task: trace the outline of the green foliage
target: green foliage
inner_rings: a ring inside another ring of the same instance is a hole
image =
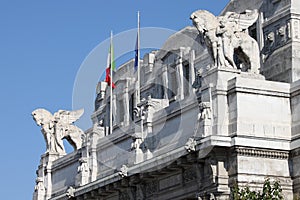
[[[271,183],[269,178],[265,180],[262,191],[251,191],[248,186],[244,188],[241,189],[236,186],[233,189],[232,187],[232,192],[231,199],[234,200],[283,200],[282,189],[280,185],[279,181],[274,181],[273,184]]]

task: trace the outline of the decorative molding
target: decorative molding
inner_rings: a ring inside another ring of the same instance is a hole
[[[289,154],[288,151],[284,151],[268,150],[259,149],[251,148],[243,148],[239,147],[234,149],[234,153],[237,153],[238,156],[244,156],[257,157],[261,157],[275,159],[287,159],[289,158]]]
[[[269,57],[271,53],[277,49],[286,45],[290,41],[292,34],[291,22],[290,19],[288,19],[284,18],[277,21],[266,26],[263,35],[264,33],[264,48],[262,49],[262,53],[266,56],[265,61]]]

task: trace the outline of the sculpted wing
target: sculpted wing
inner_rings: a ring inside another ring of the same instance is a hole
[[[239,31],[243,31],[247,29],[253,24],[257,21],[258,17],[258,11],[256,10],[247,10],[244,12],[239,14],[234,12],[228,12],[223,16],[220,17],[220,19],[225,20],[228,22],[233,22],[233,21],[237,24],[237,28]]]
[[[84,112],[84,109],[79,109],[81,110],[70,111],[64,110],[60,110],[54,114],[55,119],[61,123],[68,124],[70,124],[76,121],[81,117]]]

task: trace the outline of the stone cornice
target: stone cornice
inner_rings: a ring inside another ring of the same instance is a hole
[[[78,150],[73,152],[72,153],[58,159],[53,162],[52,167],[52,171],[56,171],[63,168],[68,167],[68,166],[77,162],[78,162],[79,159],[81,154],[81,149]]]
[[[285,97],[288,98],[290,97],[290,84],[286,83],[275,82],[256,79],[247,78],[241,77],[236,77],[228,81],[228,92],[229,94],[238,92],[243,93],[257,94],[269,96]]]

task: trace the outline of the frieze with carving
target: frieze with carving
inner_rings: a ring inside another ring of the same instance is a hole
[[[287,152],[281,151],[265,150],[261,149],[247,148],[237,148],[233,150],[235,151],[234,152],[238,154],[236,155],[243,156],[260,157],[275,159],[288,159],[289,157],[289,153]]]
[[[283,19],[275,23],[271,24],[264,28],[264,46],[262,50],[262,52],[265,56],[265,60],[270,56],[272,52],[281,47],[287,44],[292,38],[292,32],[291,21],[286,19]]]

